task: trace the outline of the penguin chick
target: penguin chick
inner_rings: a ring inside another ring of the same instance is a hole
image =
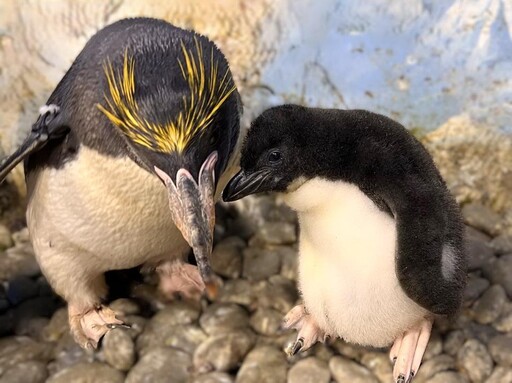
[[[466,257],[463,251],[463,229],[458,208],[427,151],[404,127],[387,117],[362,110],[337,110],[315,109],[292,105],[284,105],[267,110],[252,123],[241,152],[241,171],[228,183],[223,195],[225,201],[233,201],[253,193],[274,191],[283,193],[284,201],[298,213],[300,228],[299,261],[299,285],[304,305],[295,307],[284,319],[284,327],[299,329],[298,339],[291,349],[292,354],[304,350],[327,336],[336,336],[358,344],[379,347],[392,345],[390,356],[395,363],[393,371],[396,382],[407,382],[417,372],[429,338],[433,319],[436,315],[453,316],[462,302],[465,283]]]
[[[104,276],[105,271],[143,265],[156,269],[160,275],[162,288],[169,294],[179,290],[189,294],[206,288],[211,296],[216,292],[209,261],[214,227],[214,204],[230,175],[240,133],[241,102],[225,57],[214,44],[205,37],[156,19],[134,18],[119,21],[104,28],[91,38],[51,95],[23,145],[1,165],[0,174],[1,179],[18,163],[24,159],[28,195],[27,222],[36,257],[44,274],[56,292],[67,301],[71,331],[76,341],[84,347],[96,347],[99,340],[108,330],[122,324],[113,311],[101,303],[107,294]],[[183,263],[191,246],[199,268]]]

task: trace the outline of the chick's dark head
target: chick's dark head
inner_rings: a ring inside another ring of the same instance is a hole
[[[238,139],[241,104],[227,61],[218,48],[205,37],[191,33],[161,44],[150,43],[129,45],[121,57],[114,57],[104,63],[104,102],[97,106],[124,137],[131,154],[140,165],[160,178],[168,188],[171,213],[174,221],[194,251],[200,271],[207,285],[211,278],[211,273],[207,258],[211,251],[214,220],[214,196],[218,180],[226,167]]]

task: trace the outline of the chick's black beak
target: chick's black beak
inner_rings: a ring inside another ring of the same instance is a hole
[[[215,191],[215,165],[219,155],[214,151],[207,158],[202,165],[196,182],[190,172],[182,167],[177,171],[175,184],[169,175],[157,167],[154,168],[156,174],[162,179],[168,190],[171,215],[174,222],[193,251],[200,274],[205,284],[207,294],[211,299],[216,296],[217,289],[209,259],[212,251],[213,237],[213,232],[215,221],[214,195]]]
[[[268,190],[268,180],[269,172],[264,170],[247,173],[241,169],[228,183],[223,192],[223,200],[227,202],[235,201],[249,195]]]

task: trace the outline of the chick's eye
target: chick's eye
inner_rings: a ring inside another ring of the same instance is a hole
[[[281,161],[282,157],[282,155],[280,151],[276,150],[272,151],[271,151],[268,156],[268,161],[271,163],[277,163]]]

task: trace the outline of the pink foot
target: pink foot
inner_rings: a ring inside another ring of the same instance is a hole
[[[200,275],[197,267],[192,265],[177,261],[178,262],[167,263],[158,268],[158,270],[160,277],[160,283],[159,287],[166,297],[172,298],[176,295],[181,295],[189,299],[199,299],[205,289],[205,285]]]
[[[396,383],[403,383],[410,382],[417,373],[421,363],[422,358],[428,343],[430,337],[432,325],[432,320],[426,318],[417,326],[407,331],[401,336],[396,339],[390,351],[390,360],[394,363],[393,376]]]
[[[70,331],[76,342],[83,348],[89,349],[96,348],[98,343],[102,336],[112,329],[119,327],[129,327],[120,320],[116,318],[115,312],[106,306],[99,306],[88,311],[84,312],[80,312],[71,305],[68,308]]]
[[[282,327],[285,329],[290,329],[292,328],[298,330],[297,340],[288,346],[285,351],[290,357],[308,349],[318,341],[325,342],[329,336],[322,330],[319,327],[314,319],[306,311],[304,305],[298,305],[288,312],[283,321]]]

